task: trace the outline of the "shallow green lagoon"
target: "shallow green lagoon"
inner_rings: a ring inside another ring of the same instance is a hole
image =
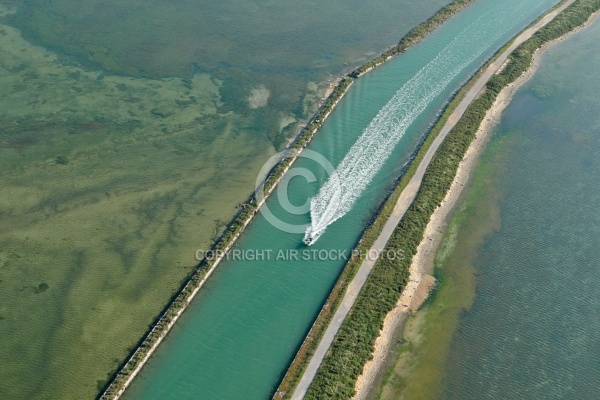
[[[278,230],[259,215],[236,246],[239,250],[271,250],[272,257],[257,261],[231,261],[223,263],[126,394],[127,399],[185,399],[189,398],[216,399],[261,399],[272,394],[344,264],[344,259],[276,260],[277,250],[301,250],[302,234],[287,234]],[[401,86],[452,42],[455,37],[465,31],[491,42],[488,48],[454,78],[446,89],[433,99],[424,112],[409,129],[384,167],[348,214],[330,226],[312,249],[348,251],[354,246],[362,230],[419,141],[422,135],[453,90],[510,37],[552,5],[555,1],[508,2],[504,4],[482,0],[470,7],[405,54],[390,62],[356,82],[308,148],[326,156],[333,165],[337,165],[366,126]],[[316,192],[327,175],[308,160],[301,160],[297,166],[309,168],[318,178],[318,183],[309,185],[302,179],[291,179],[288,192],[293,204],[299,205]],[[274,214],[289,222],[308,223],[307,216],[291,216],[282,211],[278,197],[273,197],[267,203]],[[469,47],[460,49],[469,54]],[[429,76],[434,81],[440,76]]]

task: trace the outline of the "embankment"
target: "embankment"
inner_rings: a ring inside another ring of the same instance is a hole
[[[392,348],[394,333],[399,331],[406,316],[416,311],[425,299],[421,295],[427,295],[429,291],[430,275],[437,247],[443,238],[446,221],[452,213],[478,159],[481,152],[485,147],[490,131],[499,120],[503,111],[510,102],[517,89],[530,79],[537,69],[539,58],[554,42],[565,40],[569,36],[579,31],[583,26],[545,44],[535,52],[529,69],[515,81],[504,88],[498,95],[493,105],[487,112],[474,139],[459,166],[454,180],[442,203],[434,212],[427,227],[423,238],[411,263],[409,283],[402,293],[394,309],[387,314],[382,330],[374,345],[373,358],[366,363],[362,373],[359,377],[355,386],[356,393],[354,400],[365,399],[372,395],[372,391],[383,371],[388,351]],[[597,13],[586,22],[585,26],[590,24]]]
[[[509,85],[502,90],[489,110],[477,133],[476,138],[460,165],[456,178],[441,207],[436,210],[426,230],[426,237],[421,244],[411,266],[411,270],[422,270],[424,266],[433,264],[437,251],[426,251],[434,243],[439,244],[447,233],[443,231],[445,217],[450,218],[453,212],[453,206],[462,189],[462,185],[466,183],[479,154],[484,148],[492,127],[499,121],[504,109],[508,106],[519,87],[529,80],[537,69],[540,57],[548,48],[556,42],[565,40],[570,36],[589,24],[599,15],[597,11],[584,26],[577,28],[558,39],[546,43],[534,53],[530,68],[514,82]],[[411,396],[404,391],[411,391],[416,386],[410,377],[419,373],[414,371],[414,364],[410,364],[410,360],[421,359],[415,355],[421,350],[413,351],[410,345],[408,350],[396,362],[382,367],[388,371],[379,370],[376,362],[371,361],[372,365],[369,371],[366,365],[362,377],[358,379],[363,381],[363,387],[357,390],[356,400],[368,398],[369,377],[377,376],[376,380],[381,380],[384,376],[396,378],[387,378],[384,391],[386,395],[381,398]],[[430,309],[451,319],[456,319],[455,310],[446,309],[446,304],[440,307],[436,306],[438,299],[434,298]],[[398,306],[389,313],[384,324],[384,332],[395,329],[393,325],[394,316],[403,313]],[[446,287],[458,285],[452,278],[443,280],[436,293],[445,293],[449,290],[458,291],[461,287],[451,288]],[[385,344],[378,339],[375,347],[374,360],[379,360],[391,346]],[[402,387],[403,392],[395,392],[399,388],[393,384],[398,376],[410,381],[412,385]],[[449,327],[448,335],[443,338],[436,337],[436,341],[442,349],[447,347],[452,331]],[[407,332],[409,340],[424,333],[412,326],[412,330]],[[429,359],[426,363],[417,362],[418,368],[435,363],[439,365],[441,361]],[[434,372],[430,370],[427,375],[432,382],[440,377],[433,377],[438,370]],[[421,314],[419,321],[425,316]],[[437,354],[443,354],[438,349]],[[418,343],[419,348],[424,344]],[[413,324],[417,319],[412,319]],[[419,376],[419,379],[427,379]]]

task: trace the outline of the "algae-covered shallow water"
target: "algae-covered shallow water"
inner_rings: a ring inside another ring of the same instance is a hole
[[[598,340],[600,303],[597,287],[600,280],[599,236],[600,232],[600,123],[599,74],[600,58],[596,50],[600,24],[597,20],[593,25],[549,49],[532,79],[521,88],[505,111],[483,156],[465,200],[455,216],[436,262],[442,283],[429,305],[409,324],[407,361],[390,379],[384,394],[392,392],[392,387],[409,398],[594,399],[600,397],[600,344]]]
[[[310,116],[334,76],[395,42],[406,32],[447,2],[440,0],[418,2],[379,0],[367,4],[335,1],[323,4],[285,1],[177,1],[36,1],[0,0],[0,264],[0,399],[92,399],[196,263],[195,250],[208,247],[252,190],[260,165],[296,132],[298,122]]]
[[[555,1],[508,2],[504,3],[482,0],[472,5],[406,53],[357,81],[350,89],[308,148],[322,154],[335,166],[341,161],[363,130],[403,84],[434,59],[443,63],[448,68],[429,68],[426,83],[438,82],[474,53],[474,60],[457,74],[442,92],[430,98],[431,102],[395,148],[390,158],[348,214],[328,227],[311,250],[334,251],[325,255],[296,260],[285,256],[292,250],[302,251],[302,233],[288,234],[277,229],[262,216],[258,216],[237,244],[236,250],[263,255],[257,260],[246,259],[222,263],[170,334],[124,396],[128,399],[183,399],[192,398],[215,399],[260,399],[271,395],[316,315],[345,262],[338,252],[349,252],[378,204],[383,198],[426,129],[451,93],[488,57],[522,28],[553,5]],[[287,191],[291,204],[298,206],[317,191],[327,177],[323,170],[304,158],[296,166],[307,168],[315,174],[317,182],[309,185],[302,179],[291,179]],[[294,223],[308,223],[307,215],[293,217],[282,211],[279,197],[273,197],[266,203],[276,216]],[[436,57],[451,45],[455,46],[458,41],[461,45],[456,48],[464,57],[457,60]],[[482,43],[486,43],[483,53],[479,53]],[[424,84],[421,89],[428,90],[429,85]],[[283,258],[277,258],[282,250]]]

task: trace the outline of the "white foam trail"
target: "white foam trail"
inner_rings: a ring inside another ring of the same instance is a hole
[[[311,201],[311,225],[307,228],[304,240],[306,244],[313,244],[328,226],[347,213],[392,152],[409,127],[435,97],[439,95],[456,76],[494,43],[500,37],[500,33],[482,41],[478,34],[490,20],[482,16],[467,27],[430,62],[399,89],[394,96],[377,114],[338,166],[334,175],[330,176],[318,193]]]

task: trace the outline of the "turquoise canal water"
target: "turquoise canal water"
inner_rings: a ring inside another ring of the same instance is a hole
[[[262,251],[262,260],[227,261],[221,265],[126,394],[126,399],[264,399],[272,394],[345,263],[344,255],[356,244],[361,232],[396,178],[448,97],[487,58],[512,36],[556,2],[547,0],[518,1],[514,0],[502,2],[481,0],[469,7],[408,52],[357,81],[310,145],[310,149],[323,155],[336,167],[369,123],[403,85],[435,58],[460,35],[465,36],[464,47],[458,48],[471,62],[449,79],[446,87],[431,96],[429,103],[415,119],[394,147],[390,156],[348,213],[330,226],[310,250],[336,250],[343,256],[313,257],[309,260],[277,259],[278,250],[302,250],[302,234],[288,234],[277,229],[260,215],[237,243],[237,250]],[[327,177],[325,171],[311,160],[301,159],[295,167],[305,167],[317,177],[317,182],[309,184],[299,177],[290,180],[287,195],[293,205],[299,206],[316,193]],[[294,224],[308,224],[308,215],[290,215],[283,211],[276,195],[266,202],[272,212],[281,219]],[[446,68],[432,68],[427,82],[444,80],[448,72],[456,68],[450,61]],[[486,42],[485,50],[479,47]],[[465,59],[455,61],[460,65]]]
[[[556,44],[542,57],[539,69],[530,82],[520,89],[505,112],[483,159],[483,171],[489,171],[475,183],[485,188],[477,201],[489,202],[496,207],[500,218],[498,227],[476,247],[470,249],[476,276],[476,297],[471,309],[463,313],[451,345],[445,368],[444,398],[453,399],[475,398],[545,399],[600,399],[600,291],[600,131],[600,55],[597,50],[600,33],[600,21],[564,42]],[[483,224],[486,219],[467,219],[464,224]]]

